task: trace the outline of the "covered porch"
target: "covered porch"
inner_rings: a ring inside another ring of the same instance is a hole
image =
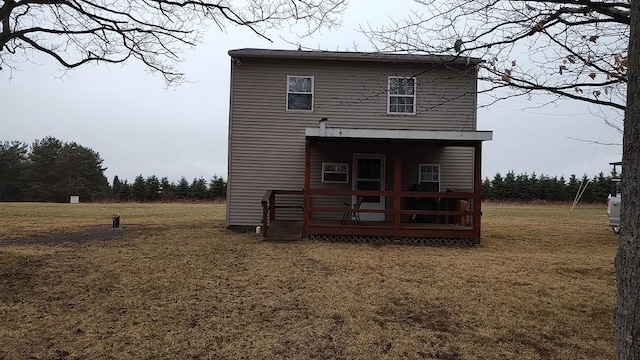
[[[337,240],[410,241],[425,239],[462,239],[479,244],[481,225],[481,159],[482,141],[491,140],[492,132],[466,131],[415,131],[325,128],[321,124],[321,128],[306,128],[304,187],[300,190],[268,190],[262,200],[263,211],[262,232],[265,239],[284,240],[277,229],[287,228],[287,237],[292,240],[298,238]]]

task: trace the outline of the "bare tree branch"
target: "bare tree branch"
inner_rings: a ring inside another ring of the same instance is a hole
[[[486,60],[479,68],[481,91],[485,90],[489,93],[498,86],[512,89],[511,94],[507,97],[534,92],[545,92],[559,96],[620,110],[626,109],[626,98],[630,4],[623,1],[556,0],[549,1],[521,0],[510,1],[492,0],[464,1],[416,0],[419,5],[406,19],[394,21],[391,25],[373,29],[361,29],[369,38],[376,48],[382,51],[398,51],[416,53],[438,54],[455,52],[460,56],[480,57]],[[455,51],[454,43],[460,47],[460,51]]]
[[[176,68],[183,50],[194,46],[200,41],[209,24],[213,23],[222,30],[228,25],[244,27],[258,36],[268,40],[268,31],[300,24],[307,26],[300,36],[304,36],[325,28],[333,28],[340,25],[340,16],[346,6],[346,0],[247,0],[243,2],[223,0],[10,0],[0,0],[0,69],[13,69],[15,65],[34,51],[50,56],[66,69],[72,69],[87,63],[120,63],[136,58],[154,72],[161,72],[167,85],[179,84],[185,76]]]
[[[598,141],[591,140],[585,139],[576,138],[572,137],[566,137],[569,139],[573,140],[587,143],[591,144],[609,146],[622,146],[622,144],[620,143],[606,143]]]

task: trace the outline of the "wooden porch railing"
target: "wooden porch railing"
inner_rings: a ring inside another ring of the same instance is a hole
[[[477,243],[480,237],[480,221],[481,215],[479,194],[471,192],[434,192],[404,191],[346,190],[320,189],[310,189],[309,196],[384,196],[393,204],[390,209],[360,209],[359,213],[383,213],[394,216],[391,228],[378,227],[377,234],[398,237],[406,236],[413,237],[417,236],[450,237],[467,237],[474,238]],[[407,220],[401,221],[401,215],[432,215],[446,217],[457,220],[454,224],[465,226],[466,230],[446,230],[438,231],[426,230],[422,231],[409,229],[411,226],[407,224]],[[421,198],[450,199],[454,201],[462,200],[464,205],[455,210],[421,210],[409,208],[402,200],[407,198]],[[303,214],[308,217],[313,213],[344,213],[344,207],[334,206],[316,206],[310,205],[308,211]],[[360,226],[341,226],[343,234],[360,234],[367,230]],[[322,230],[328,231],[314,226],[308,226],[311,232]],[[305,219],[304,223],[308,225],[313,223],[310,219]],[[329,229],[332,233],[339,230]]]
[[[471,192],[431,192],[405,191],[397,192],[389,190],[380,191],[372,190],[347,190],[325,189],[310,189],[308,197],[342,196],[346,197],[353,196],[385,196],[392,205],[390,209],[359,209],[359,213],[382,213],[393,215],[393,229],[383,230],[384,234],[390,234],[399,236],[405,234],[416,234],[417,230],[410,231],[402,227],[401,216],[416,215],[434,215],[455,219],[453,223],[469,228],[479,240],[481,212],[477,203],[480,199],[478,194]],[[262,198],[263,211],[262,230],[263,237],[267,237],[269,227],[272,222],[276,220],[276,209],[287,208],[294,208],[303,209],[299,206],[277,205],[276,195],[293,195],[304,196],[304,191],[286,190],[268,190]],[[454,209],[442,210],[424,210],[412,209],[402,203],[402,199],[408,198],[422,198],[451,199],[454,203]],[[305,231],[313,227],[310,220],[311,214],[322,213],[333,213],[343,215],[345,210],[344,206],[313,206],[310,200],[307,211],[303,211],[303,224]],[[333,232],[350,229],[358,233],[358,228],[365,232],[366,226],[356,226],[351,224],[337,226],[329,230]],[[455,206],[456,202],[465,206]]]

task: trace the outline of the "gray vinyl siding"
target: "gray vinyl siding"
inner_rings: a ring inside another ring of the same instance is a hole
[[[419,164],[427,164],[440,165],[440,190],[445,191],[448,189],[458,192],[473,192],[473,148],[467,147],[459,147],[451,146],[439,148],[427,148],[430,150],[425,150],[415,146],[411,151],[407,151],[408,155],[403,158],[403,189],[407,189],[418,182],[418,172]]]
[[[262,212],[260,201],[267,190],[302,190],[304,182],[305,127],[317,127],[319,118],[327,117],[327,127],[375,129],[441,130],[476,130],[476,69],[449,68],[441,67],[430,69],[431,65],[333,61],[281,61],[270,59],[242,58],[232,62],[229,140],[229,163],[227,208],[227,224],[233,226],[255,226],[261,222]],[[434,159],[440,161],[442,177],[442,189],[473,190],[473,148],[438,148]],[[416,115],[387,115],[387,82],[389,76],[411,76],[417,75]],[[312,162],[312,187],[335,188],[351,188],[351,184],[321,184],[321,161],[349,162],[352,167],[353,153],[386,153],[386,189],[393,189],[393,149],[377,148],[373,151],[358,149],[322,158],[314,150]],[[286,111],[287,75],[314,76],[314,112]],[[403,186],[417,182],[417,167],[403,163],[403,168],[414,173],[403,176]],[[293,217],[300,216],[300,210],[283,210],[277,214]],[[425,159],[404,159],[410,162],[431,162],[430,157]],[[301,199],[290,199],[291,204],[301,204]],[[327,199],[341,204],[344,199]]]

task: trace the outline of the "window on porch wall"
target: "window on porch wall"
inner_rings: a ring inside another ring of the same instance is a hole
[[[434,190],[432,191],[440,192],[440,166],[436,164],[419,164],[419,170],[418,172],[419,176],[418,183],[421,185],[430,185]]]
[[[348,174],[349,172],[349,163],[344,163],[322,162],[322,183],[349,183],[349,178]]]

